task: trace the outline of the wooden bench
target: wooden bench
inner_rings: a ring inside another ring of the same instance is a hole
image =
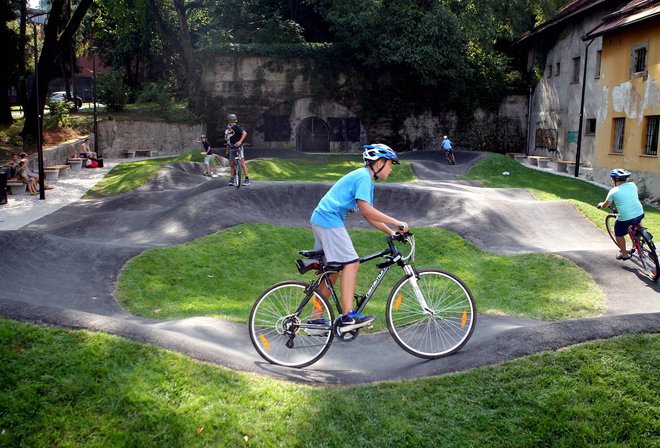
[[[77,172],[81,171],[82,167],[82,164],[84,159],[80,158],[70,158],[66,161],[70,166],[71,172]]]
[[[9,187],[12,195],[16,196],[23,195],[27,195],[27,185],[22,183],[17,179],[8,179],[7,183],[7,187]]]
[[[541,156],[528,156],[528,160],[530,165],[532,165],[542,167],[548,167],[548,163],[551,161],[551,157]]]
[[[555,168],[557,172],[567,172],[570,170],[574,170],[575,166],[575,162],[574,161],[562,160],[556,160],[554,161],[555,165]]]
[[[71,168],[70,165],[52,165],[54,166],[49,166],[44,168],[44,170],[58,170],[58,178],[62,178],[68,176],[70,168]]]
[[[153,149],[130,149],[123,151],[123,153],[127,158],[133,158],[142,153],[143,157],[153,157],[158,154],[158,151]]]
[[[519,153],[509,152],[504,154],[516,160],[520,158],[521,159],[526,157],[526,154],[524,153]]]

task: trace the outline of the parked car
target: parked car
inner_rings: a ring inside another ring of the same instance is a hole
[[[64,91],[58,91],[52,93],[49,100],[51,102],[59,102],[64,101],[67,97],[66,92]],[[83,102],[82,98],[78,96],[75,96],[75,103],[78,108],[82,106]]]

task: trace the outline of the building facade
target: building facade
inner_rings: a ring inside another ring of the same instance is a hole
[[[600,39],[602,43],[602,59],[598,93],[604,103],[598,114],[595,139],[594,177],[601,182],[609,182],[608,173],[612,168],[624,168],[634,173],[633,177],[643,194],[660,198],[660,161],[658,157],[660,125],[660,91],[658,83],[660,78],[660,0],[635,0],[625,5],[614,13],[604,18],[600,24],[587,35],[584,39]]]

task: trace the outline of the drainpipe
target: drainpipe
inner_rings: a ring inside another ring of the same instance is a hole
[[[579,177],[579,170],[582,138],[583,120],[584,107],[586,84],[588,53],[589,46],[593,43],[594,39],[593,39],[586,45],[585,52],[583,75],[581,98],[577,142],[576,156],[574,177]]]

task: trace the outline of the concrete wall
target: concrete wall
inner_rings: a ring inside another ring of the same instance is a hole
[[[316,73],[310,61],[293,59],[285,62],[277,62],[266,57],[246,55],[219,55],[208,59],[202,69],[200,87],[206,101],[205,110],[209,110],[206,120],[209,138],[213,146],[222,143],[228,113],[236,113],[239,123],[248,133],[246,141],[257,147],[282,147],[301,150],[305,140],[300,134],[312,120],[324,134],[330,133],[330,141],[319,151],[358,151],[364,143],[378,141],[395,145],[398,149],[436,149],[443,134],[447,134],[456,142],[459,148],[492,150],[502,152],[523,152],[526,138],[527,98],[518,96],[509,97],[496,112],[475,111],[475,122],[460,129],[454,112],[433,113],[427,110],[416,111],[403,118],[385,116],[367,120],[361,110],[359,86],[351,86],[345,74],[324,82],[335,87],[331,98],[317,98],[313,80],[324,73]],[[414,109],[414,105],[407,105],[405,109]]]
[[[61,165],[66,164],[68,157],[78,154],[80,152],[80,148],[85,138],[92,138],[92,136],[87,136],[72,140],[43,150],[43,154],[44,166]],[[28,165],[30,169],[35,172],[38,172],[38,157],[37,153],[32,153],[28,159]]]
[[[659,86],[660,72],[660,18],[655,18],[604,36],[603,45],[602,75],[599,87],[599,96],[606,103],[599,118],[596,136],[598,147],[594,164],[594,178],[601,182],[609,182],[608,172],[614,168],[625,168],[634,173],[633,180],[651,196],[660,197],[660,160],[657,154],[659,148],[655,147],[656,154],[648,155],[646,149],[646,139],[649,116],[660,117],[660,90]],[[633,49],[640,45],[647,45],[647,73],[632,73],[631,66]],[[623,118],[625,122],[623,152],[614,152],[614,118]]]
[[[159,151],[159,155],[175,155],[182,154],[201,147],[199,143],[194,143],[193,140],[199,139],[200,135],[205,132],[204,126],[200,124],[194,125],[174,123],[136,121],[103,120],[98,123],[99,151],[105,158],[123,158],[123,151],[127,149],[155,149]]]

